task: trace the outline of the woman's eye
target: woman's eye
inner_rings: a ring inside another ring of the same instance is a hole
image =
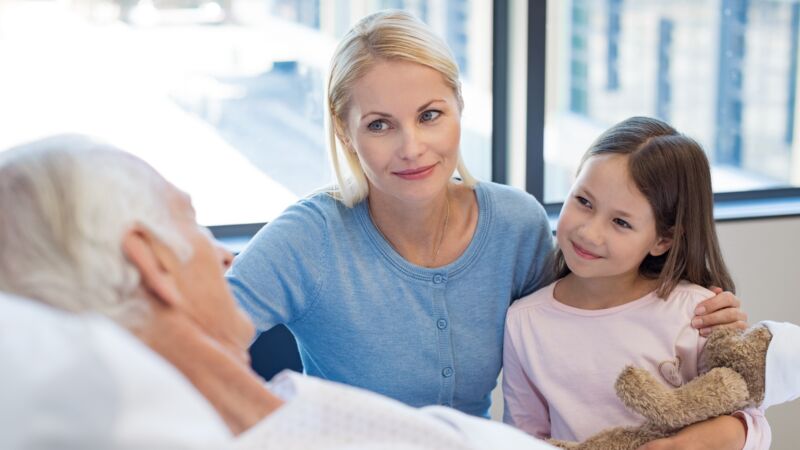
[[[586,208],[591,208],[592,205],[591,204],[586,198],[580,196],[576,196],[575,198],[577,202],[583,206],[588,207]]]
[[[423,112],[420,116],[420,120],[423,122],[429,122],[434,120],[440,116],[442,112],[435,110],[428,110]]]
[[[381,120],[374,120],[376,121],[371,122],[367,125],[367,129],[370,131],[375,132],[385,131],[388,127],[388,125],[385,121]]]
[[[619,226],[626,229],[632,229],[632,227],[629,223],[624,220],[617,218],[613,220],[614,223]]]

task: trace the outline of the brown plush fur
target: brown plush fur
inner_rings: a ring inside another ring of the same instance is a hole
[[[626,407],[645,417],[645,422],[639,427],[619,427],[603,431],[581,443],[553,440],[549,442],[561,448],[577,450],[633,450],[650,441],[673,435],[685,426],[718,416],[728,414],[747,406],[758,406],[764,399],[766,355],[772,335],[764,326],[745,333],[739,331],[724,329],[714,331],[706,343],[700,363],[707,371],[690,382],[676,389],[669,389],[645,370],[628,366],[619,376],[615,385],[617,395]]]

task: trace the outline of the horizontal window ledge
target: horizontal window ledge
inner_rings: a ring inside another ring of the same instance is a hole
[[[800,196],[795,197],[780,197],[749,199],[723,199],[715,201],[714,214],[717,222],[723,222],[766,219],[786,217],[800,217]],[[247,245],[252,237],[263,224],[247,224],[249,225],[235,226],[211,227],[212,231],[220,242],[230,251],[235,254],[240,253]],[[551,227],[555,230],[560,209],[560,205],[550,204],[547,209]]]

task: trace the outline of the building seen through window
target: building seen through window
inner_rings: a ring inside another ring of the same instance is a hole
[[[468,166],[477,177],[488,180],[491,175],[491,131],[492,3],[479,0],[8,0],[0,2],[0,149],[59,131],[91,134],[138,154],[192,196],[201,224],[210,225],[268,222],[294,201],[333,181],[327,158],[323,125],[325,73],[337,41],[357,20],[374,11],[389,8],[408,9],[446,39],[461,66],[466,107],[463,120],[462,149]]]
[[[706,150],[712,165],[715,192],[731,192],[800,186],[800,137],[798,133],[798,30],[800,26],[800,2],[792,0],[554,0],[548,3],[548,47],[545,140],[545,201],[560,202],[566,195],[581,155],[604,129],[631,115],[643,115],[659,117],[700,142]]]

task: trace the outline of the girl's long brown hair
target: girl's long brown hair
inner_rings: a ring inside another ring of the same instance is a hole
[[[660,256],[648,255],[639,267],[640,275],[661,281],[656,295],[665,299],[682,279],[705,287],[716,286],[733,292],[735,287],[721,254],[716,233],[713,215],[713,196],[709,163],[700,145],[692,139],[679,133],[669,125],[657,119],[645,117],[632,117],[613,126],[596,140],[582,158],[581,166],[591,157],[604,154],[620,154],[628,156],[629,173],[637,187],[647,199],[654,212],[657,235],[672,238],[671,250]],[[555,278],[561,278],[570,273],[561,250],[556,248],[553,265]]]

